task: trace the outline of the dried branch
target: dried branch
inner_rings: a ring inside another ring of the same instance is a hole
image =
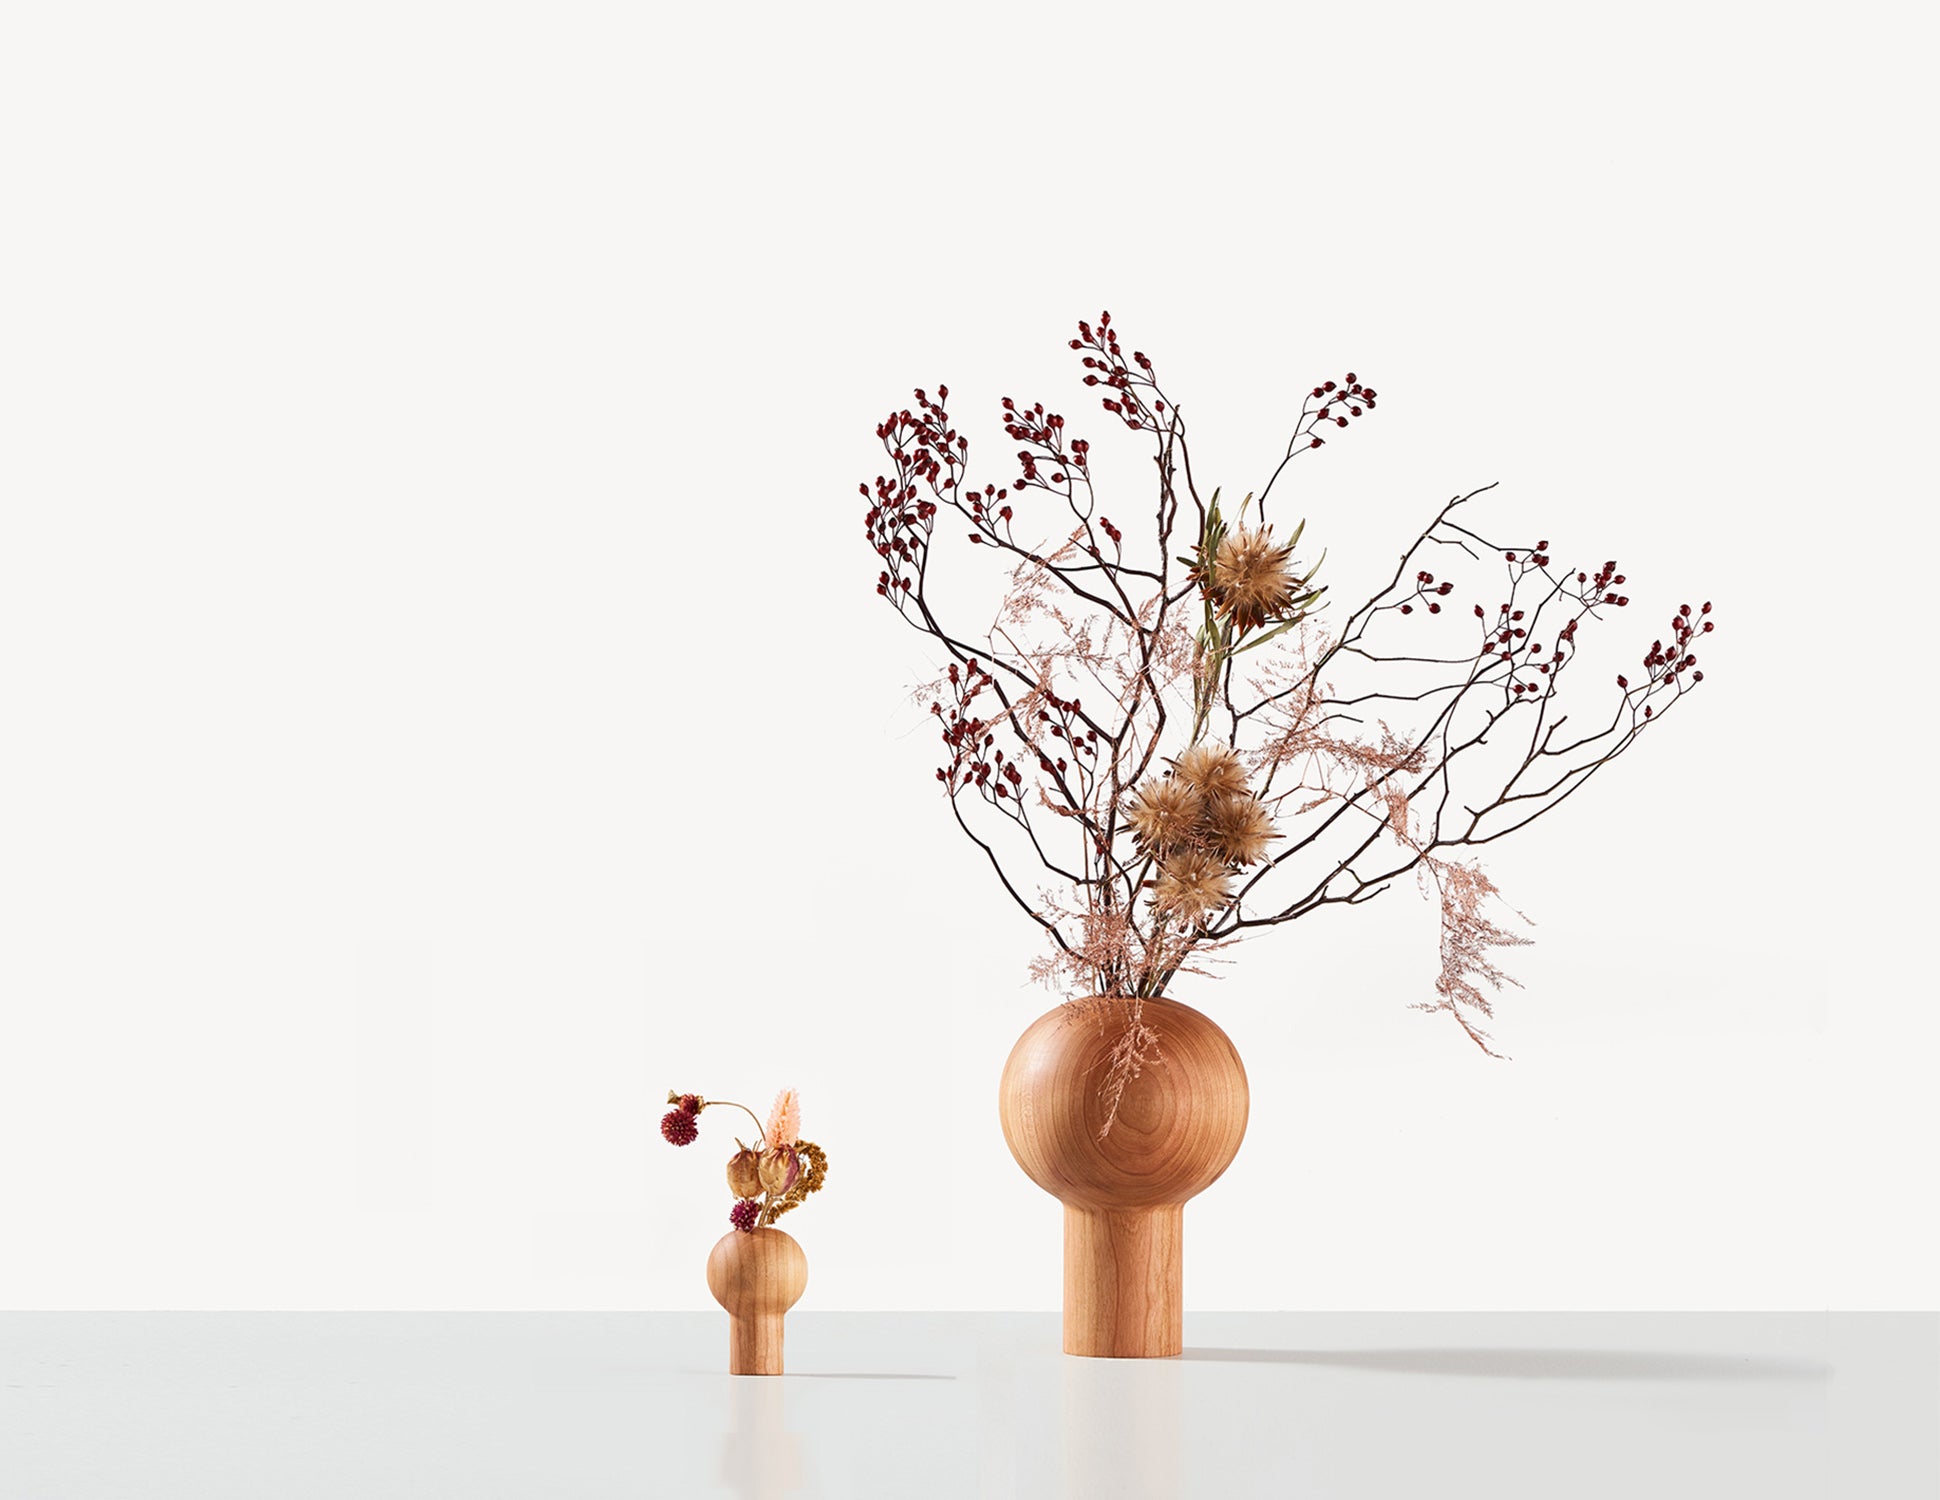
[[[1402,551],[1392,577],[1328,632],[1312,616],[1324,587],[1296,558],[1305,522],[1276,537],[1264,505],[1293,460],[1376,408],[1376,393],[1352,374],[1306,391],[1284,454],[1259,490],[1235,507],[1198,489],[1185,422],[1142,351],[1125,352],[1107,314],[1069,341],[1105,413],[1151,441],[1155,481],[1145,541],[1131,538],[1104,513],[1091,473],[1090,444],[1043,404],[1002,400],[1002,430],[1015,444],[1016,476],[978,487],[969,480],[969,443],[947,414],[947,386],[892,413],[876,428],[890,468],[862,489],[880,596],[944,653],[944,674],[926,693],[946,750],[937,772],[957,821],[1012,898],[1052,939],[1033,976],[1072,997],[1153,998],[1223,945],[1328,907],[1361,904],[1412,871],[1440,908],[1441,964],[1429,1010],[1448,1012],[1486,1052],[1490,996],[1512,981],[1490,955],[1525,941],[1484,914],[1496,888],[1464,852],[1506,836],[1572,798],[1702,679],[1693,644],[1712,629],[1711,605],[1681,608],[1603,720],[1567,731],[1558,688],[1577,660],[1579,635],[1630,603],[1616,562],[1574,570],[1553,564],[1548,543],[1501,545],[1469,522],[1469,508],[1492,484],[1451,497]],[[989,628],[962,633],[939,618],[927,585],[939,518],[1006,568]],[[1158,1043],[1132,1025],[1107,1089],[1122,1090]],[[1466,626],[1448,611],[1459,589],[1470,608]]]

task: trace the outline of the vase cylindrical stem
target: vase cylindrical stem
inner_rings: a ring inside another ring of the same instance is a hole
[[[734,1315],[730,1319],[729,1369],[733,1375],[779,1375],[783,1373],[784,1316],[780,1313]]]
[[[1092,1209],[1065,1205],[1063,1350],[1071,1355],[1132,1358],[1177,1356],[1182,1350],[1182,1204],[1123,1210]]]

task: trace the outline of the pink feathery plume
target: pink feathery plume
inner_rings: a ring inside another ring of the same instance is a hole
[[[798,1091],[791,1088],[778,1092],[763,1132],[767,1145],[773,1147],[796,1144],[800,1137],[800,1108]]]

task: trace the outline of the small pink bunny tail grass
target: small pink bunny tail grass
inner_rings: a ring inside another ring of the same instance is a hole
[[[782,1089],[777,1095],[768,1117],[763,1133],[769,1147],[791,1146],[799,1140],[801,1123],[799,1095],[797,1089]]]

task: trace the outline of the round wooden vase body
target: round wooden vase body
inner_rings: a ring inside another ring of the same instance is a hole
[[[1244,1068],[1230,1038],[1208,1017],[1174,1000],[1097,1000],[1054,1009],[1029,1026],[1011,1052],[1000,1083],[1000,1112],[1007,1145],[1027,1176],[1065,1205],[1063,1347],[1067,1354],[1109,1357],[1157,1357],[1179,1355],[1182,1347],[1182,1205],[1217,1179],[1233,1161],[1244,1134],[1250,1100]],[[1108,1134],[1099,1137],[1110,1107],[1101,1087],[1135,1006],[1138,1019],[1158,1036],[1137,1077],[1126,1083]]]
[[[706,1267],[709,1290],[730,1315],[729,1368],[734,1375],[779,1375],[783,1373],[784,1315],[803,1294],[808,1276],[805,1253],[792,1237],[777,1228],[766,1227],[747,1232],[732,1230],[713,1247]]]

